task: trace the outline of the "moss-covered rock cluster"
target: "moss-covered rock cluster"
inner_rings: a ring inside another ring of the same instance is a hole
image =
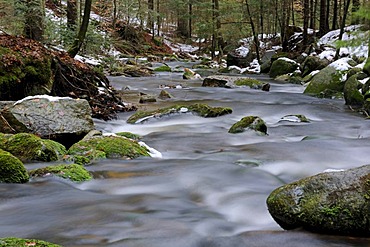
[[[162,108],[152,111],[138,111],[131,116],[127,121],[127,123],[133,124],[137,123],[142,122],[151,118],[161,118],[161,117],[173,114],[187,113],[189,112],[194,113],[202,117],[216,117],[232,113],[232,109],[225,107],[212,107],[208,105],[204,104],[193,104],[191,105],[176,105],[164,108]]]
[[[76,182],[80,182],[88,180],[92,178],[89,172],[85,169],[83,165],[88,164],[95,160],[105,158],[115,158],[132,159],[141,156],[149,156],[149,152],[147,148],[140,145],[137,141],[140,137],[134,134],[127,132],[123,132],[113,136],[102,136],[100,132],[95,131],[79,142],[74,144],[67,152],[65,147],[61,144],[50,140],[40,138],[32,134],[22,133],[13,135],[0,133],[0,183],[25,183],[29,181],[29,177],[33,178],[42,177],[49,175],[53,175]],[[60,161],[62,164],[43,167],[35,170],[27,171],[22,161],[26,162],[35,161],[49,162],[50,161]]]
[[[42,139],[36,135],[25,133],[18,133],[20,134],[8,135],[0,134],[0,148],[7,151],[11,153],[23,162],[28,161],[43,161],[47,162],[60,160],[66,153],[66,148],[61,144],[51,140],[46,139]]]

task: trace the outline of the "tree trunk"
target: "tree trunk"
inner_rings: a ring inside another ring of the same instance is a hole
[[[261,61],[259,51],[259,46],[258,33],[256,32],[254,22],[252,17],[251,14],[249,6],[248,0],[245,0],[246,7],[248,16],[249,16],[250,23],[254,39],[254,44],[255,46],[257,59],[260,64]]]
[[[346,24],[346,20],[349,8],[349,7],[351,0],[346,0],[345,3],[345,5],[343,13],[343,17],[340,29],[340,33],[338,39],[338,40],[342,40],[344,32],[345,24]],[[339,57],[339,53],[340,49],[339,47],[336,51],[335,59],[336,61]]]
[[[90,15],[91,10],[92,0],[86,0],[85,3],[83,19],[77,36],[73,43],[71,47],[68,51],[68,53],[71,57],[75,57],[79,51],[84,41],[88,27],[89,23]]]
[[[115,28],[117,20],[117,0],[113,0],[113,12],[112,25],[113,29]]]
[[[69,29],[74,31],[76,29],[78,18],[78,14],[77,1],[75,0],[67,0],[67,26]]]
[[[316,8],[316,1],[312,0],[310,0],[310,22],[309,26],[311,29],[315,29],[315,25],[316,11],[315,6]]]
[[[328,32],[330,29],[329,21],[330,17],[329,19],[330,15],[330,0],[327,0],[326,5],[326,19],[325,24],[325,28]]]
[[[307,47],[308,41],[308,32],[309,14],[309,10],[310,6],[309,4],[309,0],[304,0],[303,5],[303,39],[303,50]]]
[[[42,0],[27,0],[26,3],[25,22],[24,33],[25,37],[31,39],[36,40],[41,42],[43,41],[44,29],[44,20],[45,12],[44,14],[43,4]]]
[[[333,6],[333,15],[332,26],[332,30],[335,30],[337,28],[338,10],[338,1],[335,0]]]
[[[320,12],[319,29],[319,35],[320,37],[327,33],[328,30],[326,28],[326,10],[326,1],[328,0],[320,0]]]
[[[353,0],[352,5],[352,14],[351,18],[352,16],[351,23],[352,25],[357,24],[359,24],[360,20],[359,18],[356,14],[356,13],[360,8],[360,0]]]
[[[154,27],[154,0],[148,0],[148,13],[147,26],[153,33]]]

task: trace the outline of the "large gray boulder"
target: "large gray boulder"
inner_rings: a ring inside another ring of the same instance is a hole
[[[346,104],[346,105],[350,105],[351,107],[358,108],[362,107],[362,106],[364,102],[364,97],[360,91],[358,90],[362,88],[362,84],[358,81],[357,76],[359,75],[355,74],[348,78],[349,79],[345,82],[344,89],[344,97]]]
[[[329,60],[325,59],[320,59],[319,57],[315,56],[308,56],[301,65],[302,77],[304,77],[312,72],[316,70],[320,70],[324,68],[330,64]]]
[[[42,95],[38,96],[27,97],[10,105],[5,106],[0,112],[0,132],[7,133],[32,133],[43,138],[51,139],[59,142],[68,147],[79,140],[90,131],[94,129],[94,124],[91,115],[91,108],[86,100],[78,99],[74,99],[67,97],[53,97]]]
[[[270,194],[267,200],[268,210],[277,223],[286,230],[300,228],[321,233],[344,235],[364,236],[369,237],[370,233],[370,165],[360,167],[345,171],[321,173],[317,175],[299,180],[276,189]]]

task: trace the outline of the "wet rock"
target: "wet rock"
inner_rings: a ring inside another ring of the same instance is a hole
[[[17,134],[4,136],[4,134],[0,139],[0,148],[11,153],[11,154],[15,156],[22,161],[44,161],[46,162],[60,160],[66,154],[66,150],[63,145],[54,141],[46,139],[42,139],[35,135],[27,133],[19,133]]]
[[[23,100],[18,101],[10,106],[3,109],[0,113],[0,132],[7,133],[19,133],[23,132],[32,133],[44,138],[52,139],[61,143],[66,146],[69,146],[81,139],[85,134],[94,129],[94,124],[91,115],[91,108],[86,100],[67,98],[69,97],[52,97],[44,95],[24,98]]]
[[[133,124],[137,123],[141,123],[148,120],[153,118],[157,119],[161,118],[165,116],[186,113],[194,113],[202,117],[216,117],[232,113],[232,108],[216,107],[211,107],[205,104],[194,104],[192,105],[176,105],[164,108],[162,108],[152,111],[138,111],[131,116],[127,121],[127,123]]]
[[[228,53],[227,56],[226,60],[227,62],[227,67],[232,66],[237,66],[241,68],[243,68],[248,67],[255,57],[255,55],[251,52],[250,51],[246,52],[240,52],[241,47],[240,47],[235,50]],[[242,49],[245,50],[247,49]]]
[[[0,183],[25,183],[29,181],[29,176],[26,169],[21,161],[10,153],[1,149],[0,150]],[[0,244],[2,247],[1,243],[1,239]]]
[[[274,78],[280,75],[288,74],[289,73],[293,73],[298,67],[299,66],[298,63],[293,60],[283,57],[282,58],[278,58],[277,60],[273,62],[270,69],[269,76],[272,78]]]
[[[216,87],[233,88],[243,86],[247,86],[253,89],[266,89],[264,90],[268,92],[269,86],[265,85],[269,83],[264,83],[255,79],[249,78],[247,77],[229,76],[212,75],[205,78],[202,85],[204,87]]]
[[[184,71],[183,75],[183,79],[189,80],[192,79],[199,79],[201,78],[200,75],[195,72],[194,71],[187,68],[185,68]]]
[[[173,98],[173,97],[170,93],[165,90],[162,90],[159,95],[158,98],[164,100]]]
[[[331,66],[327,66],[326,68],[322,69],[319,73],[315,74],[306,88],[304,92],[304,94],[306,94],[316,96],[320,96],[320,94],[324,93],[325,90],[329,90],[333,92],[328,95],[329,96],[339,92],[343,92],[344,84],[341,80],[342,76],[342,72],[338,71],[333,67]]]
[[[152,103],[157,101],[155,96],[151,95],[148,95],[144,94],[142,95],[141,96],[139,102],[140,103]]]
[[[137,142],[127,138],[120,136],[113,135],[111,136],[97,136],[84,140],[78,142],[70,147],[68,154],[72,156],[80,156],[87,157],[90,161],[105,158],[129,159],[133,159],[142,156],[149,156],[148,150]]]
[[[73,181],[74,182],[81,182],[91,180],[92,178],[91,174],[82,166],[77,164],[60,164],[62,165],[53,166],[49,166],[41,168],[36,169],[29,171],[29,176],[32,178],[41,177],[52,176],[56,176]]]
[[[267,128],[266,124],[260,117],[254,116],[248,116],[241,119],[241,120],[234,124],[232,126],[229,130],[228,132],[231,133],[235,134],[236,133],[240,133],[245,131],[249,129],[259,132],[263,134],[267,134]]]
[[[370,165],[360,167],[345,171],[321,173],[283,186],[273,191],[269,196],[267,200],[268,210],[277,223],[283,228],[288,230],[301,227],[307,230],[324,233],[343,235],[365,236],[370,237],[370,228],[369,224],[370,220]]]

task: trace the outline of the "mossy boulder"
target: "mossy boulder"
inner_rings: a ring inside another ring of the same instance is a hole
[[[356,74],[349,77],[349,79],[345,82],[344,89],[344,97],[346,104],[356,108],[358,108],[362,107],[364,101],[364,97],[360,91],[359,91],[362,87],[363,85],[357,80],[357,76]]]
[[[235,134],[236,133],[240,133],[245,131],[249,129],[259,132],[263,134],[267,134],[267,127],[265,122],[260,117],[256,116],[246,116],[248,117],[244,117],[239,121],[232,125],[228,132],[231,133]]]
[[[10,153],[1,149],[0,150],[0,182],[3,183],[24,183],[28,182],[29,178],[29,176],[26,169],[21,161]]]
[[[59,245],[55,244],[40,240],[34,239],[26,239],[10,237],[8,238],[0,238],[0,246],[3,247],[26,247],[30,246],[35,247],[62,247]]]
[[[183,75],[183,79],[189,80],[192,79],[200,78],[200,75],[198,74],[194,71],[190,69],[186,68],[185,67]]]
[[[152,118],[159,118],[173,114],[189,113],[189,112],[193,113],[202,117],[216,117],[232,113],[232,109],[225,107],[212,107],[208,105],[204,104],[194,104],[192,105],[176,105],[164,108],[162,108],[152,111],[138,111],[131,116],[127,121],[127,123],[133,124],[142,122]]]
[[[138,141],[139,140],[142,138],[138,135],[130,132],[119,132],[117,133],[116,134],[116,135],[128,138],[134,140]]]
[[[43,177],[53,175],[66,179],[68,179],[74,182],[81,182],[90,180],[92,177],[90,173],[82,166],[78,164],[60,164],[62,165],[50,166],[36,169],[29,171],[29,176],[32,178],[39,177]]]
[[[314,96],[320,96],[325,90],[334,92],[332,93],[334,94],[339,92],[343,92],[344,84],[341,79],[344,72],[340,71],[337,71],[334,67],[330,66],[325,67],[327,68],[322,69],[319,73],[315,74],[306,88],[304,92],[304,94],[306,94]]]
[[[264,83],[258,80],[246,77],[247,78],[240,78],[238,79],[234,82],[236,86],[246,86],[252,89],[262,89],[266,83]]]
[[[19,134],[9,135],[0,142],[0,148],[1,148],[11,153],[22,161],[46,161],[44,162],[54,161],[62,159],[66,152],[66,148],[61,144],[51,140],[46,139],[42,139],[36,135],[25,133],[17,133]]]
[[[172,71],[171,67],[168,66],[168,65],[165,65],[158,67],[154,69],[154,71],[159,72],[170,72]]]
[[[369,164],[358,168],[351,169],[346,171],[322,173],[285,185],[274,190],[267,199],[268,210],[277,223],[286,230],[300,228],[321,233],[330,234],[362,236],[370,237],[370,166]]]
[[[159,99],[164,100],[170,99],[174,97],[169,93],[169,92],[165,90],[161,90],[160,94],[158,96]]]
[[[280,75],[289,74],[287,73],[292,73],[298,68],[299,64],[293,60],[284,57],[278,59],[272,63],[269,73],[270,78],[274,78]]]
[[[129,159],[133,159],[142,156],[149,156],[148,150],[144,147],[140,146],[138,142],[121,136],[115,136],[96,136],[89,139],[83,140],[71,146],[68,152],[69,155],[76,156],[74,155],[87,157],[89,160],[93,160],[105,158]]]

